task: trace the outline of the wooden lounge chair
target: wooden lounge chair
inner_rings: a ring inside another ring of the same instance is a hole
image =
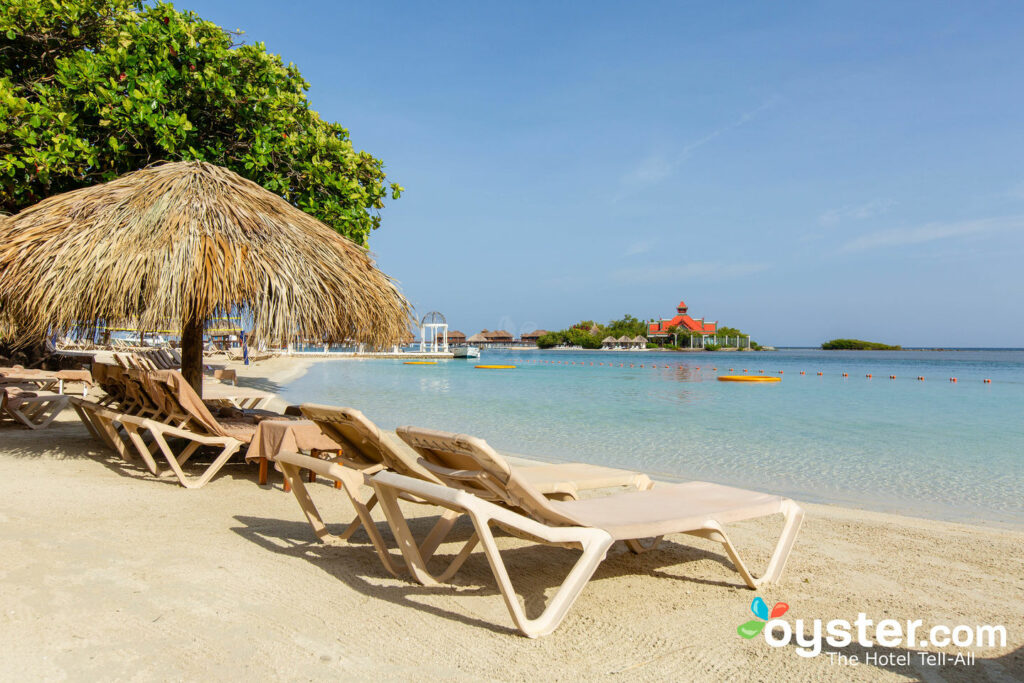
[[[9,420],[33,430],[42,429],[48,427],[68,404],[69,396],[47,392],[28,391],[12,386],[0,386],[0,421]]]
[[[456,558],[468,555],[467,549],[480,542],[516,627],[529,638],[549,634],[557,627],[615,541],[624,540],[634,552],[650,548],[640,541],[680,532],[720,542],[748,587],[756,588],[763,583],[779,580],[802,522],[803,510],[787,498],[704,482],[658,485],[650,489],[581,500],[556,501],[544,497],[481,438],[410,427],[398,428],[398,435],[422,457],[420,463],[444,482],[444,486],[384,470],[369,478],[413,577],[425,585],[436,584],[452,573],[451,566],[438,578],[429,572],[398,504],[399,496],[414,496],[456,513],[469,514],[476,532]],[[514,590],[491,531],[491,523],[539,543],[580,547],[583,553],[540,617],[528,619]],[[724,530],[723,524],[775,514],[784,514],[783,530],[764,575],[757,579],[745,566]]]
[[[339,445],[338,455],[329,461],[290,452],[278,453],[276,461],[318,539],[327,544],[342,544],[362,525],[389,572],[397,575],[399,565],[391,559],[372,519],[371,512],[378,500],[366,483],[366,478],[385,469],[438,484],[443,483],[399,442],[381,430],[361,412],[355,409],[304,403],[300,408],[303,416],[317,424],[326,436]],[[566,500],[575,499],[580,490],[626,486],[638,490],[649,488],[653,484],[648,477],[640,473],[578,463],[567,463],[515,468],[518,474],[533,485],[541,495]],[[299,475],[300,467],[341,485],[358,514],[340,535],[331,535]],[[446,536],[459,515],[445,513],[419,549],[420,554],[429,557]]]

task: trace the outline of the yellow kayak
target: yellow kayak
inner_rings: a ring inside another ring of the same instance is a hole
[[[736,375],[724,375],[717,378],[720,381],[735,382],[778,382],[782,380],[778,377],[762,376]]]
[[[515,369],[518,367],[515,365],[476,365],[475,368],[480,369]]]

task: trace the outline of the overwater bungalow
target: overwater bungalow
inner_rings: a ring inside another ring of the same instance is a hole
[[[466,335],[460,331],[456,330],[450,330],[447,335],[447,341],[450,346],[463,345],[467,343]],[[443,335],[438,335],[437,340],[439,344],[444,343]]]
[[[514,339],[510,332],[504,330],[490,331],[485,330],[480,333],[485,337],[487,344],[492,346],[501,345],[508,345],[513,344]]]
[[[522,334],[520,338],[521,342],[531,344],[536,344],[540,337],[548,333],[548,330],[538,329],[531,332]]]

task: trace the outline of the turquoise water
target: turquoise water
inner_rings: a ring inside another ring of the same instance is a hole
[[[316,364],[308,374],[285,387],[281,395],[290,402],[318,402],[357,407],[384,428],[410,424],[479,435],[501,450],[552,460],[579,460],[634,469],[669,478],[709,480],[783,494],[802,501],[836,503],[935,518],[1024,526],[1024,350],[853,352],[797,350],[757,353],[677,353],[484,351],[481,361],[449,360],[426,366],[404,365],[398,360],[336,360]],[[779,384],[747,384],[716,382],[716,374],[742,374],[781,375]],[[474,363],[514,363],[520,368],[506,371],[474,369]]]

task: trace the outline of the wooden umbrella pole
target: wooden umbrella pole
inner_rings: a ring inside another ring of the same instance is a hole
[[[200,397],[202,397],[203,343],[203,320],[191,318],[183,326],[181,336],[181,350],[182,362],[181,371],[184,378],[193,388]]]

